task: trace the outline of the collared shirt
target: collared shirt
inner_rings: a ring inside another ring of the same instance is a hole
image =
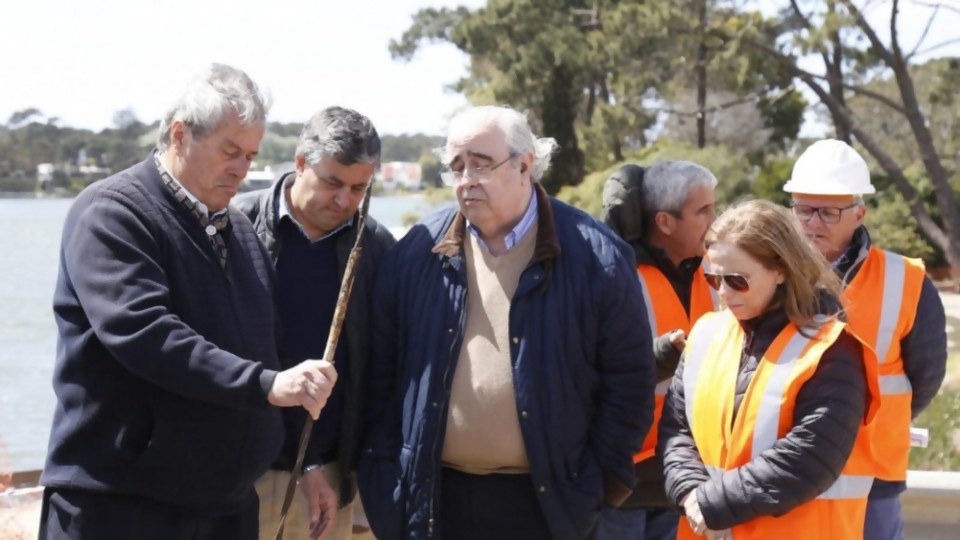
[[[207,206],[203,203],[183,185],[175,175],[167,168],[166,168],[161,159],[157,159],[157,163],[170,177],[181,189],[190,201],[196,205],[197,209],[203,216],[208,218],[212,217]],[[225,208],[213,214],[213,216],[216,216],[227,213],[228,210],[225,206]]]
[[[278,202],[277,214],[277,224],[279,225],[286,216],[300,231],[305,237],[309,238],[303,227],[294,217],[290,210],[287,200],[288,193],[296,179],[295,173],[289,173],[284,180],[281,191],[276,198]],[[327,239],[344,229],[352,226],[353,221],[352,217],[322,237],[310,242],[315,243]]]
[[[536,193],[532,187],[531,191],[532,195],[526,211],[519,223],[507,234],[504,240],[505,247],[507,251],[513,248],[518,242],[531,228],[538,216],[538,203]],[[489,248],[483,239],[478,229],[468,221],[468,230],[477,239],[480,246],[485,250],[489,252]]]

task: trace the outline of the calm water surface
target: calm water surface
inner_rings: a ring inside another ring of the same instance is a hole
[[[52,313],[52,295],[57,275],[58,253],[62,224],[73,200],[16,199],[0,199],[0,470],[30,470],[42,467],[55,400],[51,385],[51,377],[56,345],[56,329]],[[400,229],[404,214],[411,213],[422,215],[428,210],[420,197],[375,197],[371,202],[371,215],[392,230]]]

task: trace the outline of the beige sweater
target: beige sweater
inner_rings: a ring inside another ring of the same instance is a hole
[[[537,230],[536,222],[513,248],[497,258],[482,248],[473,234],[465,234],[464,249],[468,279],[467,316],[463,340],[454,375],[442,457],[444,465],[472,474],[529,472],[529,464],[520,428],[511,358],[511,338],[509,332],[510,306],[522,272],[528,265],[534,252]]]

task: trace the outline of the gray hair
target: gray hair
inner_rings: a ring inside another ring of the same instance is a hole
[[[348,166],[358,163],[371,164],[379,168],[381,153],[381,140],[376,129],[368,118],[353,110],[336,106],[323,109],[312,116],[303,127],[296,150],[296,156],[304,158],[308,165],[313,165],[330,156],[342,165]]]
[[[241,70],[228,65],[215,63],[208,66],[189,83],[186,89],[162,118],[157,143],[158,149],[162,152],[170,145],[171,127],[176,120],[182,120],[189,128],[194,137],[199,138],[216,129],[228,114],[235,113],[243,124],[247,126],[264,123],[270,106],[269,99],[246,73]]]
[[[651,221],[656,213],[661,211],[679,215],[691,191],[699,187],[707,186],[714,189],[718,182],[715,176],[705,167],[689,161],[662,161],[645,168],[643,184],[644,204],[645,213]]]
[[[538,182],[547,171],[551,163],[552,155],[559,147],[555,139],[548,137],[539,138],[534,135],[524,114],[506,106],[491,106],[475,106],[458,114],[450,122],[450,133],[463,126],[481,124],[485,122],[494,124],[503,134],[507,145],[511,152],[519,156],[529,152],[533,153],[534,158],[531,168],[531,178],[533,182]],[[444,164],[449,163],[453,158],[447,154],[446,146],[435,149]]]

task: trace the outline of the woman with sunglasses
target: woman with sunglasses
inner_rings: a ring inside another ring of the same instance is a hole
[[[706,236],[712,273],[706,277],[727,306],[723,311],[706,315],[695,324],[667,397],[660,426],[658,456],[662,456],[668,497],[686,513],[677,533],[680,539],[699,537],[747,539],[788,538],[862,538],[867,495],[873,480],[873,463],[869,442],[869,425],[879,404],[875,355],[846,329],[840,307],[838,279],[802,236],[795,218],[785,209],[767,201],[750,201],[725,212],[713,225]]]

